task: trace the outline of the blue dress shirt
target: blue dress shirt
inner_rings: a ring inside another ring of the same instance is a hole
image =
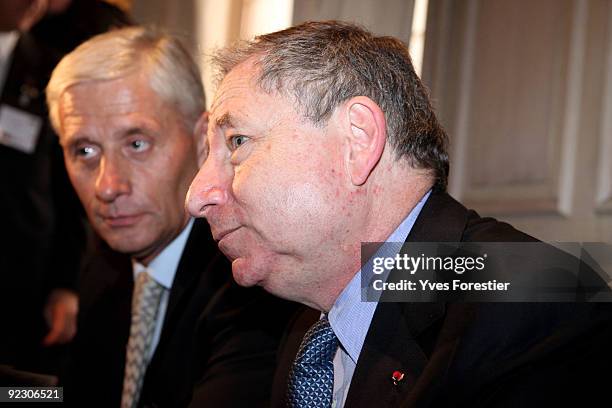
[[[331,326],[339,341],[340,345],[334,359],[334,382],[332,407],[343,407],[346,399],[351,381],[361,350],[378,303],[377,302],[362,302],[361,271],[360,269],[341,293],[332,307],[328,315]],[[386,242],[373,257],[395,257],[402,247],[431,191],[428,191],[392,234],[387,238]],[[380,278],[387,278],[381,274]]]

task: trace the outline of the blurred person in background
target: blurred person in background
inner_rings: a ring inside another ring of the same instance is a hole
[[[87,230],[79,203],[66,176],[60,147],[47,119],[44,91],[52,70],[63,55],[91,36],[129,23],[129,19],[120,9],[98,0],[3,0],[0,4],[0,210],[5,218],[2,224],[3,239],[0,248],[0,318],[3,322],[3,334],[0,339],[0,383],[15,383],[2,375],[7,367],[54,373],[64,350],[55,346],[68,342],[75,335],[78,300],[74,291],[79,263],[84,250]]]

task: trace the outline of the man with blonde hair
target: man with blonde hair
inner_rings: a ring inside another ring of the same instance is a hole
[[[267,323],[262,320],[268,315],[278,316],[290,310],[260,291],[245,290],[232,284],[227,262],[219,257],[206,222],[192,220],[183,207],[187,189],[198,168],[198,154],[201,150],[198,128],[207,124],[197,121],[205,108],[204,93],[198,68],[178,40],[150,29],[135,27],[111,32],[91,39],[66,56],[55,69],[46,91],[51,121],[60,137],[68,173],[93,228],[102,241],[86,264],[80,286],[81,307],[73,363],[66,379],[65,400],[79,406],[172,406],[201,405],[216,406],[251,406],[264,403],[267,398],[277,343],[286,319],[282,316]]]

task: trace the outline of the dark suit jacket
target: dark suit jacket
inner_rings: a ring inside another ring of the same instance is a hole
[[[345,403],[345,407],[442,407],[455,406],[484,407],[565,406],[570,403],[585,405],[609,397],[604,382],[612,365],[612,311],[608,304],[574,303],[379,303],[361,351]],[[530,241],[535,240],[506,224],[489,218],[483,218],[468,210],[445,193],[434,191],[424,206],[407,239],[414,242],[449,242]],[[273,406],[282,407],[288,371],[305,332],[319,316],[319,312],[304,309],[295,319],[284,341],[273,391]],[[398,369],[406,375],[395,386],[391,374]]]
[[[218,251],[205,221],[196,220],[183,252],[172,287],[160,339],[147,371],[140,402],[142,406],[180,407],[189,405],[193,393],[192,406],[221,406],[225,407],[262,406],[268,401],[270,386],[276,362],[277,347],[289,316],[296,311],[293,305],[270,296],[258,288],[248,289],[238,287],[232,280],[230,264]],[[133,274],[130,259],[107,248],[92,260],[82,277],[80,286],[81,306],[78,333],[74,343],[72,363],[65,379],[64,400],[73,406],[118,407],[122,388],[126,347],[129,335]]]

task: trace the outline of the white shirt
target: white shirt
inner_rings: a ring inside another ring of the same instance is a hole
[[[150,361],[158,344],[160,337],[170,294],[170,290],[188,237],[193,226],[194,219],[192,217],[186,226],[180,234],[156,257],[149,264],[148,268],[136,261],[132,260],[134,279],[136,279],[137,275],[148,270],[153,279],[167,289],[162,293],[150,349],[145,357],[148,363]]]
[[[12,54],[16,45],[19,35],[19,31],[13,31],[9,32],[0,32],[0,94],[2,93],[7,75],[12,61]]]

